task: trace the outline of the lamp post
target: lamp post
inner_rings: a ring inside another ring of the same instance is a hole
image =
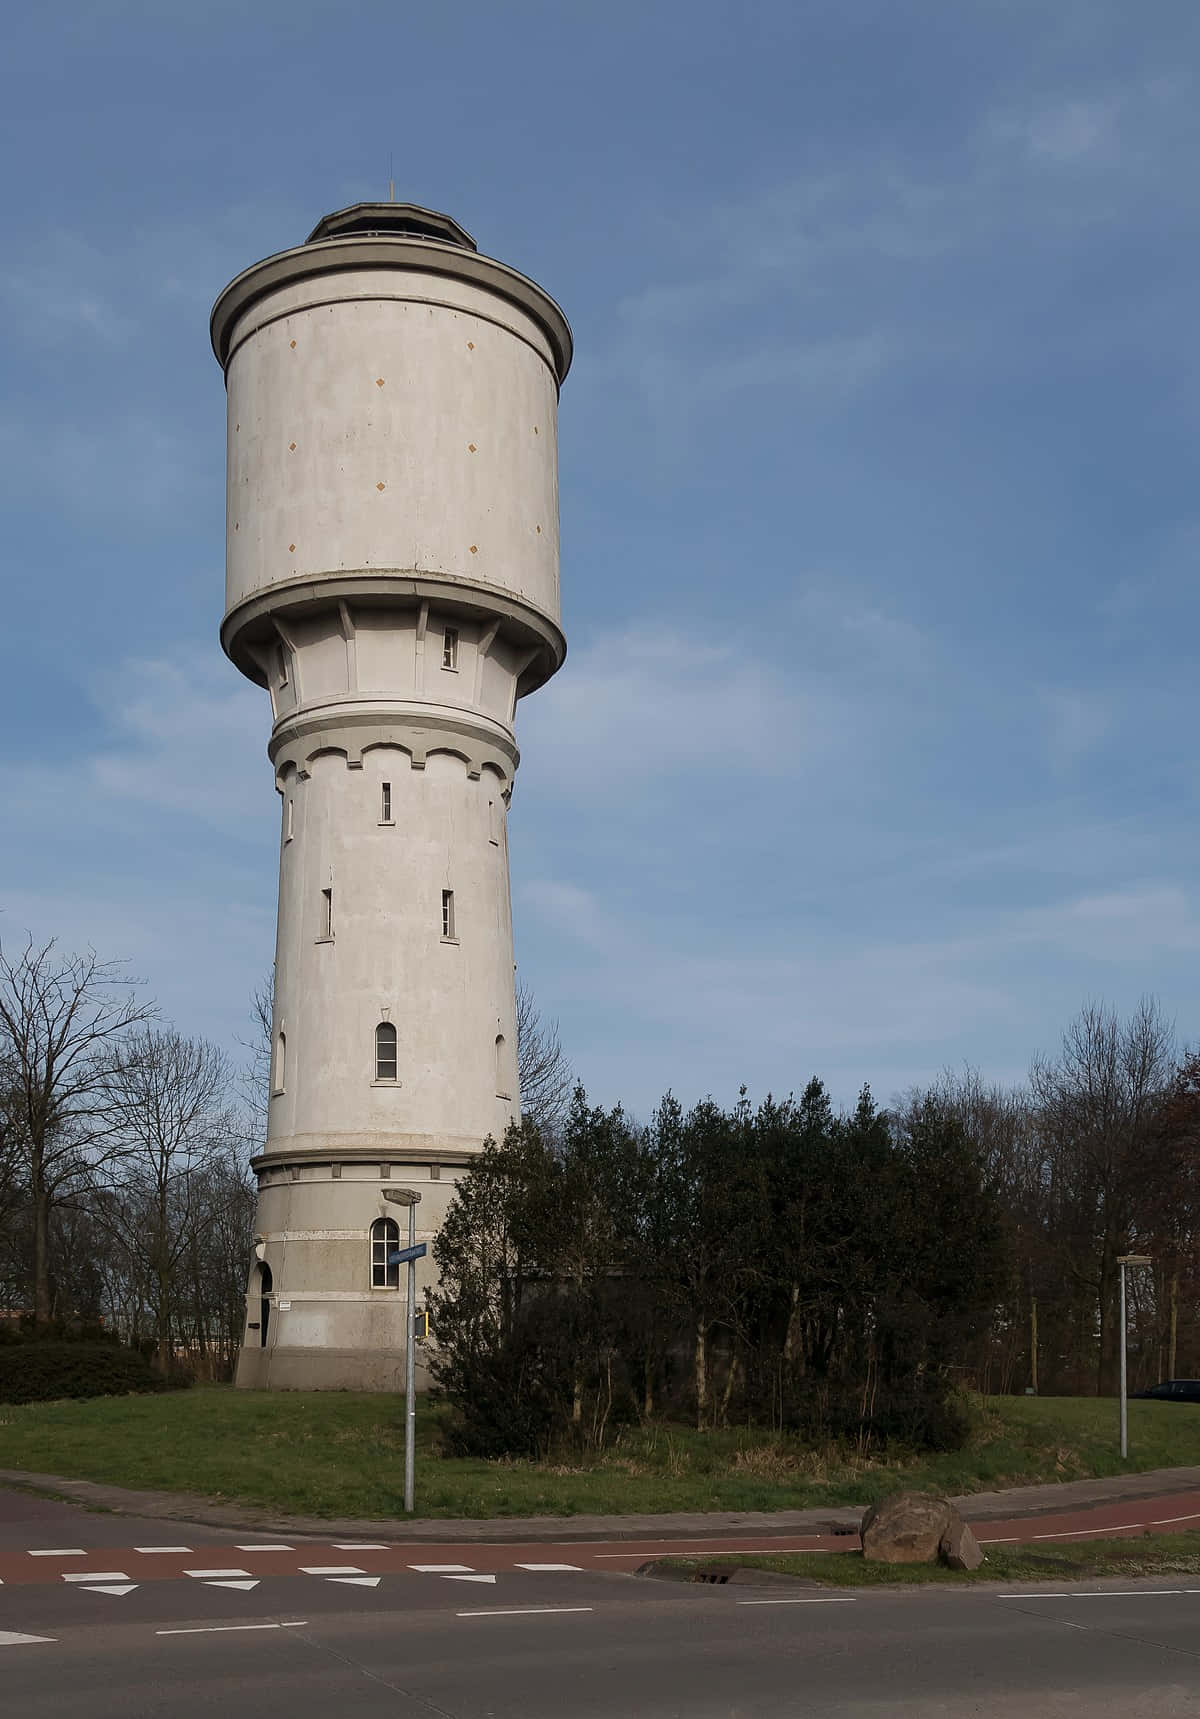
[[[1128,1454],[1127,1381],[1127,1317],[1126,1294],[1126,1267],[1131,1266],[1147,1266],[1153,1263],[1151,1257],[1142,1255],[1126,1255],[1117,1257],[1120,1273],[1120,1451],[1122,1459],[1126,1459]]]
[[[416,1262],[419,1252],[424,1252],[424,1243],[418,1251],[415,1234],[415,1209],[422,1196],[417,1190],[387,1187],[383,1192],[385,1200],[408,1208],[408,1243],[405,1252],[408,1267],[406,1321],[405,1418],[405,1460],[404,1509],[411,1514],[414,1509],[415,1427],[415,1318]]]

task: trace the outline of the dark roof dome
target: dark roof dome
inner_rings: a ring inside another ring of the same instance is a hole
[[[356,204],[324,216],[309,235],[306,243],[353,237],[378,236],[416,237],[436,240],[473,251],[477,249],[474,239],[452,218],[438,212],[408,203],[381,202]]]

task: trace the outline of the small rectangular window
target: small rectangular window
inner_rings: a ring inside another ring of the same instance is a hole
[[[326,939],[333,939],[333,891],[331,887],[322,890],[322,927],[321,936]]]
[[[492,796],[488,803],[489,831],[489,841],[494,845],[499,845],[500,831],[499,812],[496,799]]]
[[[280,644],[277,653],[277,685],[281,688],[287,686],[289,682],[288,655],[286,647]]]
[[[455,628],[447,627],[444,632],[442,666],[446,670],[457,671],[458,661],[459,631]]]
[[[454,891],[445,888],[442,892],[442,938],[448,940],[454,940],[455,934]]]
[[[392,809],[391,786],[390,782],[383,782],[381,789],[381,822],[387,823],[392,821]]]
[[[293,799],[289,797],[286,803],[286,817],[285,840],[292,841],[294,834],[294,803]]]

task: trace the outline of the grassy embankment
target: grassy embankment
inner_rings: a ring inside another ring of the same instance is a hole
[[[417,1513],[423,1516],[500,1516],[688,1510],[767,1510],[870,1502],[904,1486],[952,1495],[1038,1481],[1068,1480],[1200,1462],[1200,1410],[1182,1404],[1130,1403],[1130,1463],[1122,1465],[1116,1451],[1116,1404],[1112,1400],[992,1398],[973,1400],[974,1433],[963,1450],[943,1455],[867,1458],[836,1448],[815,1451],[796,1440],[742,1427],[704,1436],[678,1425],[623,1429],[603,1458],[541,1463],[479,1461],[440,1455],[443,1411],[423,1403],[418,1418]],[[188,1491],[278,1510],[321,1516],[398,1516],[402,1505],[403,1429],[400,1399],[348,1393],[252,1393],[206,1386],[182,1393],[0,1408],[0,1465],[126,1486]]]
[[[1200,1575],[1200,1532],[1186,1532],[1149,1538],[1100,1540],[1059,1545],[1052,1554],[1025,1547],[992,1545],[985,1548],[986,1562],[977,1572],[953,1571],[937,1565],[891,1565],[864,1561],[859,1553],[837,1554],[808,1553],[774,1556],[745,1555],[726,1559],[669,1559],[661,1563],[685,1572],[730,1565],[790,1575],[824,1587],[898,1586],[931,1583],[959,1585],[1002,1582],[1039,1582],[1055,1590],[1065,1582],[1095,1578]]]

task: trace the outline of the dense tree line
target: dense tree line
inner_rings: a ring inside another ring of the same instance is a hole
[[[956,1118],[931,1099],[914,1102],[902,1115],[881,1114],[866,1090],[850,1116],[836,1116],[823,1085],[814,1079],[799,1099],[723,1109],[709,1100],[686,1112],[668,1095],[647,1127],[635,1127],[622,1112],[591,1108],[578,1090],[559,1139],[548,1144],[533,1125],[514,1127],[466,1176],[434,1248],[442,1286],[432,1298],[435,1378],[457,1409],[457,1438],[479,1453],[543,1451],[562,1437],[602,1446],[614,1422],[636,1415],[690,1412],[702,1428],[739,1416],[819,1435],[945,1444],[959,1431],[950,1389],[962,1354],[986,1327],[1004,1281],[1003,1218],[975,1147]]]
[[[865,1090],[853,1112],[837,1116],[819,1079],[796,1098],[723,1109],[709,1100],[686,1112],[669,1096],[644,1128],[617,1110],[593,1109],[578,1089],[563,1126],[551,1133],[526,1122],[488,1150],[460,1185],[435,1249],[442,1287],[432,1298],[435,1380],[456,1408],[455,1439],[472,1452],[539,1451],[566,1440],[601,1446],[616,1423],[631,1416],[690,1415],[702,1427],[741,1418],[859,1442],[953,1443],[961,1428],[958,1389],[1113,1392],[1116,1388],[1118,1261],[1126,1253],[1150,1253],[1153,1267],[1129,1271],[1132,1384],[1200,1368],[1200,1055],[1182,1054],[1155,1005],[1146,1002],[1125,1022],[1104,1007],[1086,1007],[1065,1032],[1058,1055],[1036,1058],[1027,1087],[989,1089],[976,1074],[949,1075],[882,1112]]]

